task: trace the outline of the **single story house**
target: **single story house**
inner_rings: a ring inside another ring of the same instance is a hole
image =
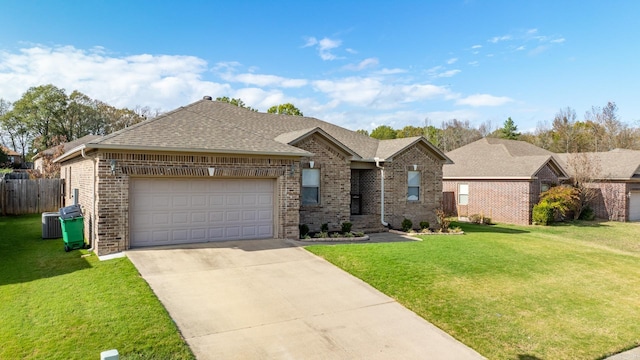
[[[21,167],[23,163],[23,159],[21,154],[4,146],[1,146],[2,150],[7,156],[8,160],[6,165],[11,167],[13,168],[17,168]]]
[[[384,225],[399,228],[404,217],[416,224],[424,220],[436,225],[435,210],[440,207],[442,198],[442,166],[451,160],[423,137],[415,137],[381,141],[314,118],[256,112],[206,97],[201,100],[103,137],[89,141],[68,151],[54,161],[61,163],[61,177],[66,180],[65,198],[67,203],[76,202],[81,205],[85,218],[85,237],[100,256],[136,247],[227,240],[273,238],[299,238],[299,225],[305,224],[314,232],[326,223],[331,230],[339,230],[343,222],[352,222],[354,230],[382,230]]]
[[[554,185],[558,185],[568,179],[568,174],[551,152],[526,142],[494,138],[484,138],[445,154],[454,162],[443,166],[443,206],[446,211],[463,219],[475,214],[490,218],[496,222],[527,225],[531,223],[533,206],[539,201],[539,194]]]
[[[33,162],[34,170],[38,171],[44,175],[46,171],[44,167],[44,162],[45,158],[49,158],[52,159],[56,154],[58,147],[59,146],[55,146],[39,152],[33,157]],[[92,140],[100,138],[100,135],[88,135],[62,144],[62,152],[64,153],[85,143]]]
[[[595,178],[584,186],[597,189],[596,197],[590,204],[595,213],[595,217],[618,221],[640,221],[640,151],[636,150],[616,149],[608,152],[583,153],[579,156],[586,156],[582,161],[591,161],[595,173],[591,175]],[[554,155],[572,177],[575,170],[576,164],[580,164],[581,159],[571,161],[571,157],[577,155],[564,153]]]

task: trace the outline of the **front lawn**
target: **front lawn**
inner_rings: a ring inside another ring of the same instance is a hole
[[[121,359],[194,359],[193,355],[159,301],[128,259],[123,258],[100,262],[95,255],[80,257],[88,251],[63,252],[63,240],[41,240],[41,228],[40,215],[14,217],[0,217],[0,359],[99,359],[100,352],[114,348],[119,351]]]
[[[306,248],[362,279],[490,359],[596,359],[640,345],[640,224],[608,222],[604,223],[581,223],[548,227],[491,226],[459,224],[467,234],[459,236],[424,236],[422,242],[340,245],[314,245]]]

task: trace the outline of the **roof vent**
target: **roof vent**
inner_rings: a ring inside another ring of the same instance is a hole
[[[204,95],[203,100],[213,100],[211,96],[205,96]]]

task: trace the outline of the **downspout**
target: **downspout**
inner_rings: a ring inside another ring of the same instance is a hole
[[[84,159],[88,159],[92,160],[93,164],[93,183],[92,188],[93,186],[92,197],[92,208],[93,206],[91,217],[91,225],[90,232],[91,236],[90,247],[87,251],[94,252],[94,246],[95,240],[94,233],[96,214],[96,170],[97,160],[98,159],[86,156],[84,147],[81,150],[81,154]]]
[[[384,207],[385,201],[384,203],[385,198],[384,196],[385,192],[384,181],[384,167],[380,166],[380,160],[377,156],[374,159],[376,163],[376,167],[381,170],[380,171],[381,185],[381,195],[380,200],[381,208],[380,221],[383,226],[388,227],[389,225],[384,219],[384,213],[385,215]]]

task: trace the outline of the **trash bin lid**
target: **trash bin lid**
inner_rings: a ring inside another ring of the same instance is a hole
[[[79,205],[73,205],[61,208],[60,208],[59,212],[60,214],[60,218],[65,219],[67,219],[77,217],[81,217],[82,213],[81,209]]]

